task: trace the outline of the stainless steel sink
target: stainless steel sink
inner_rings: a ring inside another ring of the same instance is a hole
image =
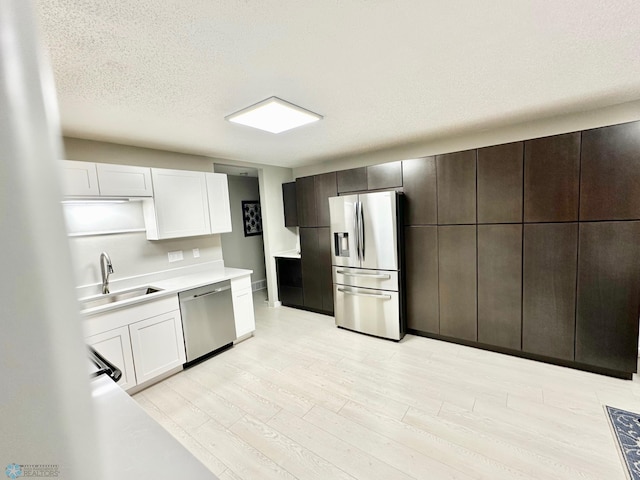
[[[162,290],[147,286],[133,289],[127,290],[86,298],[80,300],[81,310],[83,310],[117,302],[143,296],[160,291]]]

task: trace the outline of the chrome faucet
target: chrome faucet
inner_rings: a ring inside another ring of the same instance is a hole
[[[102,252],[100,256],[100,263],[102,278],[102,294],[109,294],[109,275],[114,273],[110,257],[106,252]]]

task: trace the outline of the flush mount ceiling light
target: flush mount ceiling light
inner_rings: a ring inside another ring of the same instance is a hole
[[[226,117],[228,121],[249,126],[276,134],[320,120],[322,116],[292,104],[276,97],[271,97]]]

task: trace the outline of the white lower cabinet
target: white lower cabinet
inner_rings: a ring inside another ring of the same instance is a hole
[[[149,381],[184,364],[186,360],[181,318],[177,294],[92,316],[84,320],[85,341],[96,349],[106,359],[117,366],[124,373],[119,383],[124,390],[130,390],[134,387]]]
[[[253,302],[252,289],[250,275],[238,278],[232,279],[231,283],[236,330],[236,334],[238,338],[255,331],[255,316]]]
[[[126,325],[109,331],[90,336],[85,339],[87,344],[91,346],[101,355],[116,366],[122,372],[122,376],[118,383],[125,391],[137,385],[132,350],[131,346],[129,329]]]
[[[137,382],[142,383],[152,379],[168,371],[185,363],[185,352],[180,312],[178,310],[151,318],[129,325],[129,329],[135,367]]]

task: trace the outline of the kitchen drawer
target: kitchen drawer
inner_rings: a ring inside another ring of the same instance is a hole
[[[368,334],[397,340],[401,339],[399,315],[399,292],[384,291],[338,285],[334,285],[335,311],[335,320],[337,326]]]
[[[398,271],[389,271],[373,270],[334,266],[333,269],[333,279],[334,283],[343,285],[377,289],[392,291],[398,291]]]

